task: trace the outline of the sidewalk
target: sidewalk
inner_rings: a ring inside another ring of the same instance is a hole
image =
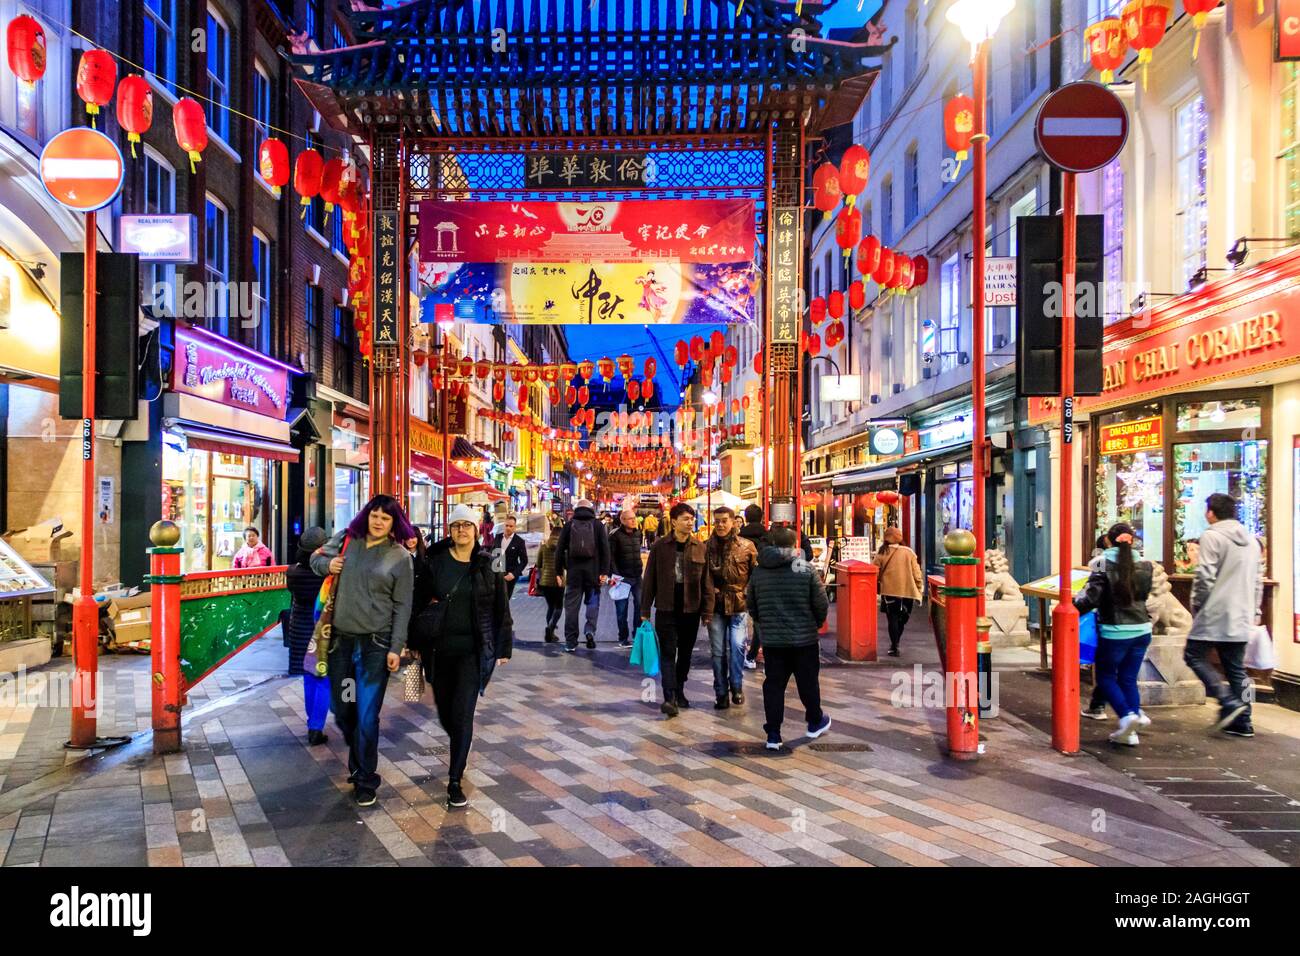
[[[515,659],[498,671],[479,710],[467,784],[469,810],[444,810],[446,740],[426,702],[407,706],[392,687],[382,718],[380,804],[363,811],[351,804],[340,734],[331,726],[328,747],[305,747],[300,681],[269,676],[284,652],[273,634],[217,676],[216,692],[192,695],[185,726],[186,753],[162,759],[152,756],[148,733],[124,748],[72,762],[54,747],[66,732],[67,713],[0,714],[0,737],[13,752],[0,796],[0,864],[14,865],[798,865],[964,866],[1278,865],[1262,852],[1087,755],[1068,759],[1053,753],[1041,733],[1009,715],[984,725],[987,754],[972,766],[950,763],[943,755],[943,710],[892,706],[890,694],[916,663],[934,659],[933,641],[923,629],[907,636],[904,657],[869,666],[832,663],[824,644],[823,699],[835,727],[815,744],[799,736],[802,714],[791,688],[785,733],[791,753],[772,756],[762,749],[760,672],[746,671],[746,706],[713,712],[707,640],[700,641],[687,693],[695,706],[670,722],[658,712],[658,687],[627,666],[627,651],[617,649],[610,601],[602,606],[599,649],[568,656],[541,641],[544,602],[520,592],[513,603],[517,629]],[[148,725],[147,658],[111,659],[116,711],[102,729]]]

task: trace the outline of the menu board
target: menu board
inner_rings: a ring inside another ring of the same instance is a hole
[[[54,588],[4,541],[0,539],[0,600],[39,595],[53,592]]]
[[[864,536],[852,536],[841,539],[840,548],[840,561],[845,562],[853,560],[870,563],[872,559],[870,539]]]

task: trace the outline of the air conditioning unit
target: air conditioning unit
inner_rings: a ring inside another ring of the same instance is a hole
[[[970,364],[970,357],[968,353],[964,352],[959,352],[959,365],[965,365]]]
[[[879,404],[881,401],[881,396],[877,394],[873,394],[870,398],[870,404]]]
[[[900,393],[904,390],[904,384],[900,382],[898,383],[894,383],[892,387],[892,393],[896,395]]]

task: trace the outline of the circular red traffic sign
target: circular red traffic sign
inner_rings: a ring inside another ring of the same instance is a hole
[[[94,211],[110,204],[117,196],[122,186],[124,175],[124,161],[120,151],[112,139],[95,129],[77,127],[60,132],[50,140],[42,152],[39,163],[41,180],[50,196],[65,207],[80,212]]]
[[[1127,111],[1120,99],[1106,86],[1091,81],[1082,81],[1069,84],[1052,93],[1044,102],[1037,117],[1035,135],[1039,151],[1049,163],[1063,171],[1075,173],[1085,173],[1099,169],[1114,160],[1124,148],[1129,132],[1129,120]]]

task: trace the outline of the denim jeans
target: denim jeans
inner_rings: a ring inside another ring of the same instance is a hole
[[[1253,683],[1244,666],[1246,642],[1218,642],[1190,639],[1186,643],[1184,661],[1203,683],[1209,696],[1215,697],[1223,708],[1231,708],[1240,703],[1246,703],[1245,719],[1250,719],[1251,713],[1248,688],[1253,688]],[[1216,651],[1227,679],[1226,683],[1207,658],[1211,650]]]
[[[349,747],[349,770],[358,786],[377,791],[381,781],[377,772],[379,731],[379,716],[388,682],[387,657],[391,643],[391,635],[350,635],[335,630],[328,655],[328,671],[331,687],[331,709]]]
[[[637,627],[641,619],[640,609],[641,597],[641,582],[639,578],[626,580],[630,587],[630,593],[628,598],[614,600],[619,637],[620,642],[630,641],[633,628]],[[631,624],[629,624],[628,614],[629,604],[631,608]]]
[[[730,693],[741,693],[743,689],[746,625],[747,616],[745,612],[733,614],[713,613],[709,626],[709,634],[713,668],[715,697],[721,698]]]
[[[1119,717],[1140,713],[1141,704],[1137,678],[1147,649],[1151,642],[1151,634],[1125,639],[1098,638],[1095,661],[1095,679],[1100,693]]]

